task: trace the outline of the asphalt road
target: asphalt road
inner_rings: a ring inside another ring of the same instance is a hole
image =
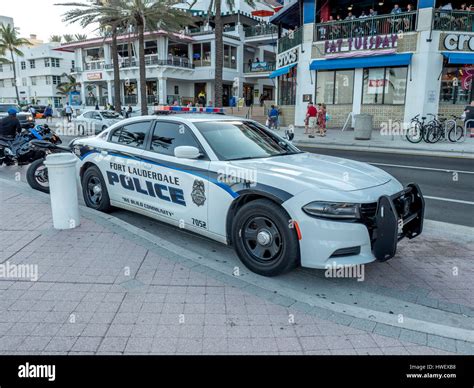
[[[320,148],[300,147],[304,151],[347,158],[370,163],[386,171],[395,177],[403,184],[414,182],[419,184],[426,199],[426,219],[474,227],[474,160],[470,159],[405,155],[374,152],[324,149]],[[0,177],[14,179],[14,169],[0,166]],[[130,217],[138,217],[133,223],[137,226],[148,221],[143,217],[130,213]],[[23,176],[27,167],[25,166],[19,169]],[[62,138],[65,144],[71,139],[67,136]]]
[[[370,163],[386,171],[395,177],[403,184],[414,182],[419,184],[426,201],[426,218],[432,220],[474,227],[474,160],[470,159],[404,155],[374,152],[338,150],[334,150],[315,148],[300,147],[303,151],[346,158]]]

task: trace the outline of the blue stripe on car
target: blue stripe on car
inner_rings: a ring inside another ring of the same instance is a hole
[[[186,173],[205,179],[214,184],[218,186],[230,194],[234,198],[240,197],[238,196],[240,195],[236,192],[229,186],[217,180],[195,172],[178,167],[168,165],[158,162],[152,160],[130,155],[131,156],[121,154],[114,152],[108,152],[108,155],[128,159],[134,160],[159,166]],[[93,150],[87,152],[79,158],[83,160],[90,155],[96,153],[101,153],[97,150]]]

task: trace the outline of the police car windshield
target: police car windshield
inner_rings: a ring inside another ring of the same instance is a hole
[[[300,153],[298,149],[279,137],[275,135],[269,130],[264,127],[254,123],[246,121],[237,121],[218,120],[214,121],[200,122],[195,123],[196,126],[220,160],[237,160],[259,158],[264,158],[289,154]]]

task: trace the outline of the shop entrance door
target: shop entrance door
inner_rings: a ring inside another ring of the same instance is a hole
[[[207,103],[206,87],[206,83],[195,83],[194,85],[195,91],[194,95],[195,99],[196,102],[203,106],[205,106]]]
[[[250,106],[253,104],[253,100],[254,86],[249,84],[244,84],[243,89],[243,97],[245,101],[246,106]]]

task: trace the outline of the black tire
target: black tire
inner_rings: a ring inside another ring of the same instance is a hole
[[[27,181],[31,188],[46,193],[50,193],[49,185],[48,172],[46,167],[44,164],[44,158],[36,160],[32,163],[28,167],[26,175]]]
[[[267,277],[276,276],[285,273],[297,267],[300,262],[300,255],[298,237],[295,229],[291,227],[290,218],[283,208],[269,200],[261,199],[247,203],[237,212],[232,225],[232,241],[236,252],[242,262],[247,268],[256,273]],[[266,244],[259,242],[257,238],[268,239]]]
[[[449,131],[448,137],[450,142],[459,142],[463,139],[464,135],[464,129],[462,126],[458,125],[455,125],[457,126],[452,127]]]
[[[410,127],[407,131],[406,137],[409,142],[415,144],[421,142],[423,138],[422,133],[421,125],[417,123],[413,123],[415,124],[410,125]]]
[[[107,212],[111,211],[110,198],[107,189],[105,181],[99,169],[95,166],[90,166],[84,173],[81,182],[84,201],[87,207],[103,212]]]

